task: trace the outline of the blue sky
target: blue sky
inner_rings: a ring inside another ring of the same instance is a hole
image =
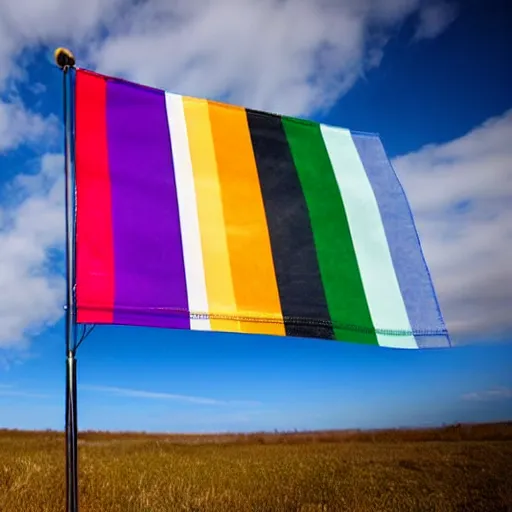
[[[511,66],[504,52],[512,43],[511,23],[505,15],[505,2],[408,2],[375,3],[366,13],[352,12],[347,3],[334,12],[293,0],[278,8],[276,3],[240,2],[232,14],[234,21],[250,16],[254,26],[237,29],[236,22],[225,26],[225,1],[207,15],[176,2],[168,27],[156,2],[141,5],[122,0],[83,13],[72,34],[63,29],[71,20],[45,23],[58,4],[41,2],[25,22],[28,30],[16,30],[16,4],[5,17],[0,9],[0,23],[11,23],[10,37],[0,36],[0,221],[0,361],[0,428],[63,428],[64,337],[62,307],[64,297],[61,104],[61,74],[50,62],[56,44],[71,44],[81,65],[186,94],[213,97],[270,110],[305,116],[349,128],[380,133],[409,196],[442,308],[456,347],[448,350],[404,351],[311,340],[197,333],[122,327],[98,327],[79,350],[79,428],[160,431],[233,431],[406,426],[512,419],[512,278],[506,256],[512,252],[512,172]],[[170,48],[168,65],[144,50],[158,44]],[[14,48],[24,48],[26,57],[21,65],[16,64]],[[184,55],[172,55],[177,41],[182,43]],[[116,9],[134,15],[118,20]],[[286,22],[293,18],[296,26],[292,34]],[[260,19],[268,36],[261,41]]]

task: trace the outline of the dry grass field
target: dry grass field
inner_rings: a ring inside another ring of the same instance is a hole
[[[156,435],[125,433],[81,433],[79,442],[80,512],[148,512],[181,511],[241,512],[320,511],[380,512],[393,511],[499,512],[512,511],[512,423],[504,424],[466,426],[458,425],[436,430],[412,430],[408,431],[291,433],[236,435]],[[64,510],[64,440],[61,432],[0,431],[0,512],[58,512]]]

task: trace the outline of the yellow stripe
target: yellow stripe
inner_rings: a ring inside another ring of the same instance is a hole
[[[266,318],[272,322],[241,322],[242,332],[280,335],[284,335],[285,331],[278,291],[265,212],[245,109],[209,102],[210,119],[222,193],[222,199],[235,296],[239,313],[243,316]]]
[[[212,316],[211,321],[212,330],[217,331],[240,332],[240,321],[214,318],[216,314],[236,317],[238,314],[233,286],[226,232],[226,227],[223,211],[220,186],[209,116],[208,104],[206,100],[183,97],[183,103],[187,125],[187,131],[193,170],[202,247],[209,312]]]

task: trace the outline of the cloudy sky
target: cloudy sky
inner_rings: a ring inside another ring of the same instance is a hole
[[[81,66],[184,94],[222,100],[260,109],[309,118],[353,129],[379,133],[408,195],[445,318],[456,348],[417,354],[302,340],[277,341],[268,338],[98,327],[80,350],[80,423],[83,428],[133,428],[151,430],[241,430],[265,428],[315,428],[433,423],[512,417],[512,263],[512,126],[511,65],[505,49],[512,43],[512,24],[505,14],[507,1],[397,0],[186,0],[29,1],[0,0],[0,427],[63,428],[62,386],[63,370],[64,239],[61,74],[52,64],[53,49],[64,44],[73,49]]]

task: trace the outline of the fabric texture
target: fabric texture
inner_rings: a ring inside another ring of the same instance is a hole
[[[79,323],[112,324],[301,337],[356,342],[396,348],[448,347],[450,342],[407,199],[378,136],[221,103],[184,96],[79,69],[75,81],[75,160],[77,205],[76,266],[77,319]]]

